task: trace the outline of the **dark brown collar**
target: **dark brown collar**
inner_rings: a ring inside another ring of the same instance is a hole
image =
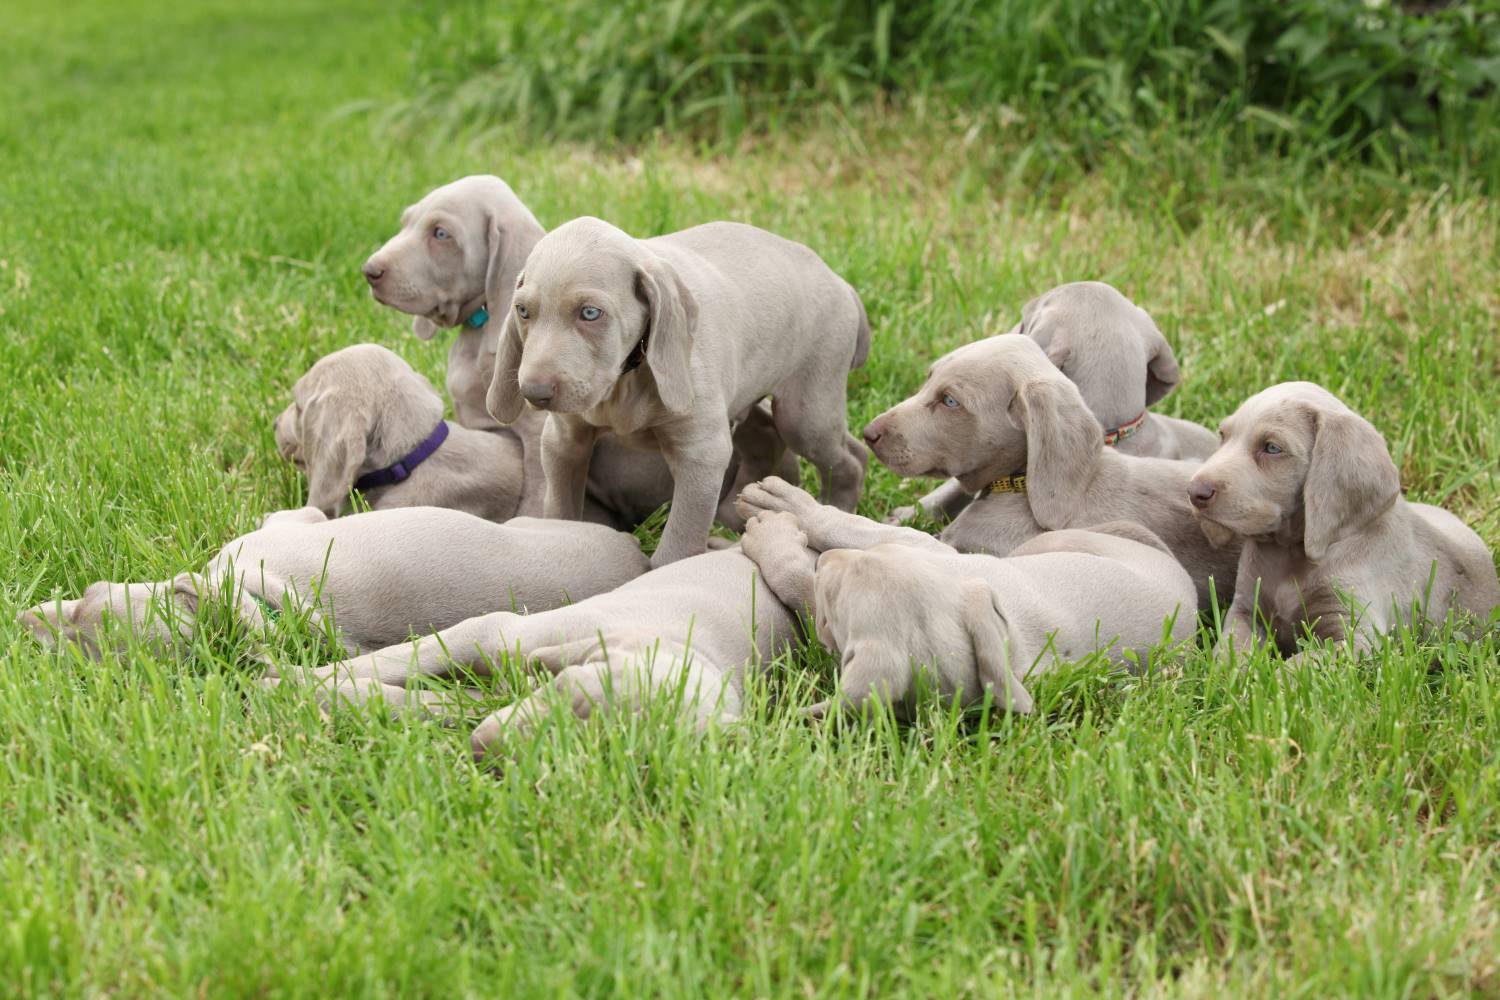
[[[643,336],[627,357],[621,368],[621,375],[628,374],[641,366],[645,359],[648,339],[649,329]]]

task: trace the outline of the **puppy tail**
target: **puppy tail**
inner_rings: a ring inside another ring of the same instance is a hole
[[[866,310],[860,297],[854,289],[846,283],[857,310],[858,320],[855,349],[850,366],[851,371],[862,367],[865,363],[869,353],[871,338],[871,331]]]
[[[1137,522],[1121,520],[1116,520],[1095,525],[1088,526],[1085,530],[1097,533],[1106,534],[1132,541],[1152,547],[1170,556],[1172,552],[1164,542],[1156,534]]]

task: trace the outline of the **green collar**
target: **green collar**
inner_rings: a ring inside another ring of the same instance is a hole
[[[259,607],[264,617],[268,623],[274,624],[279,621],[281,610],[271,604],[265,599],[258,594],[250,593],[252,599]]]

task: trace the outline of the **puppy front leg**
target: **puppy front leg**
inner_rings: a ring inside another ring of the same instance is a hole
[[[919,510],[930,519],[944,522],[950,521],[963,511],[973,499],[974,494],[964,488],[957,479],[950,479],[938,487],[920,498],[915,505],[897,508],[891,512],[886,524],[905,524],[915,519]]]
[[[744,553],[756,564],[762,579],[782,603],[795,612],[801,611],[810,617],[814,614],[814,586],[817,555],[808,547],[806,534],[801,531],[795,516],[785,511],[758,515],[750,519],[741,540]]]
[[[705,552],[725,471],[732,457],[732,442],[728,421],[696,431],[687,430],[683,433],[658,433],[658,440],[674,481],[671,509],[658,547],[651,560],[651,568],[657,568],[685,558]]]
[[[1223,622],[1222,631],[1214,648],[1214,659],[1222,659],[1231,656],[1237,651],[1242,655],[1249,655],[1261,634],[1255,622],[1253,603],[1238,591]]]
[[[498,612],[469,619],[442,631],[413,641],[398,644],[321,668],[313,672],[313,678],[324,684],[364,680],[374,680],[386,685],[403,688],[411,677],[440,677],[452,674],[456,668],[466,668],[478,673],[488,673],[488,661],[502,649],[502,631],[506,624],[518,617],[508,612]]]
[[[945,543],[916,529],[880,524],[864,517],[822,504],[805,491],[777,477],[769,477],[746,488],[736,502],[740,511],[746,518],[762,512],[786,511],[795,515],[812,549],[821,552],[840,548],[863,549],[882,544],[901,544],[938,552],[952,553],[953,549]]]
[[[546,496],[544,504],[544,517],[552,519],[580,520],[583,513],[589,465],[599,430],[581,419],[559,414],[550,414],[542,434],[542,464],[546,480]]]

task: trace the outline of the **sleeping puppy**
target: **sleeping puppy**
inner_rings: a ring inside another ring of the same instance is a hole
[[[935,361],[921,390],[872,421],[864,433],[879,459],[902,476],[955,476],[966,492],[981,493],[942,533],[941,538],[959,551],[1004,555],[1044,531],[1122,520],[1139,523],[1161,538],[1196,582],[1199,607],[1210,609],[1210,580],[1215,582],[1220,606],[1227,606],[1238,554],[1235,546],[1213,547],[1195,521],[1184,490],[1198,463],[1124,455],[1104,445],[1102,427],[1084,403],[1077,387],[1049,361],[1039,345],[1028,337],[1001,336],[966,345]]]
[[[275,419],[274,430],[279,453],[306,473],[308,481],[307,505],[332,518],[350,509],[350,492],[358,488],[372,509],[427,506],[448,507],[498,522],[517,515],[524,486],[522,447],[514,438],[475,431],[443,420],[443,403],[429,382],[392,351],[374,344],[359,344],[334,352],[317,361],[293,386],[293,401]]]
[[[859,296],[809,249],[751,226],[717,222],[641,241],[598,219],[581,217],[548,234],[535,246],[516,284],[488,396],[488,410],[501,423],[516,421],[528,404],[551,415],[543,437],[543,464],[548,486],[545,515],[574,519],[581,513],[591,453],[601,432],[611,430],[627,445],[659,448],[674,478],[671,511],[652,564],[659,566],[703,552],[733,448],[730,422],[771,394],[775,427],[794,452],[809,459],[819,469],[824,497],[839,508],[852,509],[859,496],[867,453],[846,431],[846,375],[864,362],[871,334]]]
[[[1476,534],[1445,509],[1404,500],[1396,468],[1378,431],[1322,387],[1304,381],[1278,384],[1251,397],[1221,425],[1222,445],[1191,479],[1185,491],[1207,535],[1220,544],[1242,547],[1235,595],[1219,645],[1248,650],[1257,639],[1269,639],[1283,654],[1295,654],[1299,638],[1309,635],[1367,650],[1376,636],[1413,618],[1441,623],[1452,609],[1486,620],[1500,601],[1500,589],[1490,551]]]
[[[521,518],[501,526],[453,509],[418,507],[373,511],[330,520],[313,507],[271,513],[258,529],[231,541],[201,570],[156,583],[94,583],[78,599],[47,602],[22,613],[18,620],[46,645],[72,641],[96,659],[107,649],[123,650],[131,634],[165,655],[190,646],[200,603],[228,593],[239,619],[262,628],[285,608],[308,609],[314,618],[330,613],[345,645],[355,650],[383,647],[417,633],[427,633],[504,606],[543,610],[609,590],[643,573],[647,564],[634,537],[599,525]]]
[[[431,340],[441,327],[458,330],[449,351],[446,381],[458,425],[509,438],[525,458],[526,480],[518,513],[541,515],[545,490],[540,460],[544,412],[530,411],[505,428],[488,414],[485,399],[495,366],[494,358],[516,279],[525,260],[545,231],[508,185],[498,177],[475,175],[439,187],[403,212],[400,231],[365,261],[362,270],[375,301],[413,316],[413,332],[422,340]],[[607,434],[597,443],[589,473],[587,518],[629,529],[672,498],[672,475],[658,454],[624,449]],[[774,471],[797,479],[796,457],[788,455],[765,408],[754,408],[735,426],[739,487]],[[737,487],[721,506],[721,519],[732,529],[740,526],[731,503]]]
[[[422,692],[404,690],[411,676],[444,676],[459,668],[484,674],[494,658],[507,654],[537,660],[556,677],[551,684],[486,719],[472,734],[475,757],[490,753],[506,735],[522,732],[541,719],[558,698],[580,718],[608,708],[632,710],[660,691],[681,697],[680,709],[699,726],[740,717],[745,671],[773,658],[798,639],[798,620],[760,580],[755,564],[736,548],[701,554],[650,572],[610,592],[553,611],[523,615],[501,612],[471,619],[428,638],[394,646],[318,670],[322,702],[382,700],[397,708],[428,703]]]
[[[1149,408],[1173,392],[1180,379],[1178,364],[1169,344],[1148,314],[1107,283],[1077,282],[1058,286],[1025,304],[1021,321],[1008,333],[1030,337],[1042,347],[1050,361],[1076,384],[1085,403],[1104,428],[1104,442],[1124,454],[1173,459],[1202,460],[1219,445],[1213,431],[1189,421],[1153,414]],[[911,521],[919,507],[929,517],[951,521],[974,496],[954,479],[918,500],[917,505],[892,511],[892,524]]]
[[[909,715],[918,692],[917,675],[925,670],[942,696],[972,706],[990,692],[1001,707],[1028,714],[1034,705],[1024,681],[1057,665],[1098,651],[1112,663],[1137,667],[1147,663],[1151,650],[1165,641],[1190,642],[1196,626],[1193,582],[1157,537],[1136,525],[1120,522],[1084,530],[1053,531],[1036,537],[1005,558],[940,551],[891,542],[866,549],[829,549],[815,556],[794,514],[783,512],[751,517],[742,544],[782,602],[812,615],[819,639],[841,658],[838,702],[857,711],[873,698]],[[808,711],[822,718],[835,704],[826,700]]]

